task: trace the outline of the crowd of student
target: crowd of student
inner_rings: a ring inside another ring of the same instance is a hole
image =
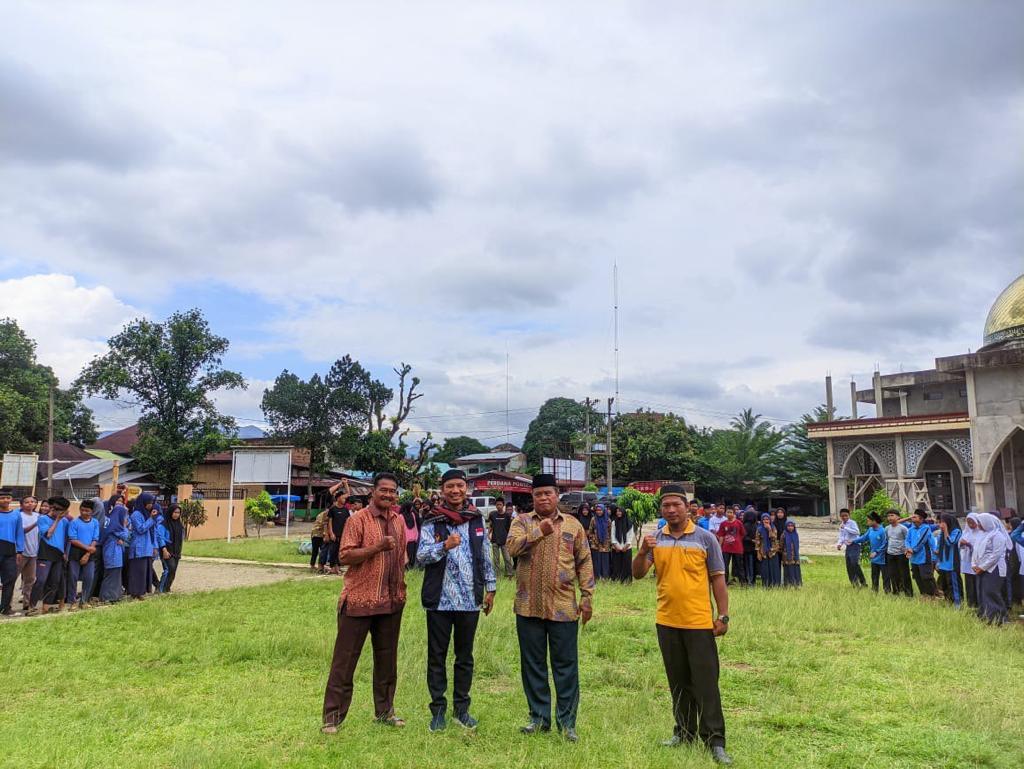
[[[181,556],[184,532],[179,505],[171,504],[165,512],[154,495],[143,493],[130,500],[122,484],[108,500],[94,498],[81,501],[77,517],[70,514],[71,502],[60,495],[40,501],[33,496],[24,496],[16,509],[10,490],[0,490],[0,614],[12,615],[16,584],[20,578],[22,611],[28,616],[67,610],[73,611],[116,602],[127,596],[139,601],[151,592],[170,593]],[[158,576],[153,566],[157,560],[163,565]]]
[[[878,592],[880,583],[886,594],[914,596],[914,583],[920,595],[932,598],[942,597],[955,607],[966,606],[976,610],[978,616],[987,622],[1000,625],[1007,621],[1016,604],[1024,603],[1024,525],[1018,517],[1004,519],[993,513],[969,512],[963,529],[957,516],[944,513],[934,520],[925,509],[918,509],[906,520],[897,509],[887,511],[885,526],[881,514],[870,513],[868,529],[862,534],[847,509],[840,510],[841,523],[836,548],[845,550],[847,573],[852,585],[862,587],[868,585],[861,567],[862,546],[867,548],[873,591]]]

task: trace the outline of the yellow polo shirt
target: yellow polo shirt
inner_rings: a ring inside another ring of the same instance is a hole
[[[690,520],[680,537],[672,536],[667,525],[656,533],[656,545],[649,557],[656,569],[657,594],[656,624],[679,629],[713,629],[713,618],[709,577],[725,571],[722,552],[716,537]]]

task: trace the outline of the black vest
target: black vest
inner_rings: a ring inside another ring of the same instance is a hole
[[[475,604],[482,605],[485,589],[484,568],[484,548],[487,542],[486,528],[481,515],[474,515],[469,521],[469,537],[473,567],[473,585]],[[436,610],[439,604],[443,585],[443,579],[446,568],[448,553],[444,551],[440,560],[425,567],[421,593],[422,606],[429,610]],[[443,515],[428,519],[424,523],[433,523],[436,537],[442,542],[447,539],[450,533],[447,518]]]

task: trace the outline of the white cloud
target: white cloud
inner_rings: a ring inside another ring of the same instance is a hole
[[[53,368],[64,386],[70,384],[93,357],[106,352],[106,340],[130,320],[143,315],[141,311],[123,302],[106,286],[87,287],[78,284],[74,277],[58,274],[40,274],[21,278],[0,281],[0,314],[14,319],[30,338],[37,342],[37,357],[40,362]]]
[[[927,365],[932,357],[976,346],[991,299],[1020,271],[1024,70],[1018,63],[1024,10],[1020,3],[875,2],[844,5],[693,3],[529,3],[473,6],[296,4],[286,19],[272,6],[229,1],[202,8],[203,25],[178,5],[124,4],[22,5],[6,14],[0,34],[0,136],[0,273],[24,263],[102,283],[121,275],[171,294],[203,280],[258,295],[269,304],[267,336],[236,345],[240,360],[326,363],[348,352],[382,369],[404,358],[424,372],[425,413],[475,413],[504,407],[503,361],[506,344],[512,349],[512,405],[527,408],[557,394],[605,396],[611,372],[610,267],[620,264],[622,395],[634,401],[688,405],[712,414],[748,404],[767,415],[796,416],[814,406],[824,372],[865,380],[873,366]],[[251,412],[259,397],[233,394],[230,410]],[[466,421],[481,431],[503,426],[504,416]]]

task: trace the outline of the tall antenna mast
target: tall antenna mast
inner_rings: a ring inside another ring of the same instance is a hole
[[[613,262],[613,303],[614,325],[614,351],[615,403],[619,404],[619,347],[618,324],[618,279],[617,260]],[[618,415],[618,405],[616,405],[616,412]]]
[[[509,357],[508,342],[506,342],[506,393],[506,407],[505,411],[506,433],[506,443],[510,442],[509,402]]]

